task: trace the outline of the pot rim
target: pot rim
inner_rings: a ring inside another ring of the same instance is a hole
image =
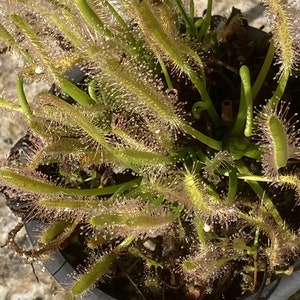
[[[50,252],[48,261],[43,262],[43,264],[49,273],[55,280],[62,287],[67,290],[71,285],[74,281],[73,276],[74,274],[78,273],[74,267],[67,261],[63,254],[59,249],[54,251]],[[32,246],[34,246],[38,241],[37,237],[41,231],[41,227],[42,221],[34,219],[25,222],[24,224],[26,231],[27,235]],[[79,299],[86,300],[117,300],[97,288],[92,289],[88,289]]]

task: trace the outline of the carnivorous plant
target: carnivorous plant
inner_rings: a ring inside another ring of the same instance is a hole
[[[12,51],[19,53],[27,62],[27,66],[18,72],[18,103],[6,99],[4,95],[0,100],[0,106],[26,118],[29,130],[26,138],[29,147],[16,149],[0,168],[1,185],[11,207],[12,195],[17,196],[16,205],[12,209],[22,218],[22,222],[10,232],[6,246],[31,259],[47,259],[49,252],[72,245],[79,248],[84,259],[79,263],[78,272],[68,292],[73,297],[81,295],[94,285],[116,297],[114,285],[130,299],[214,299],[226,294],[229,285],[231,295],[239,296],[253,293],[281,272],[286,272],[299,254],[299,218],[290,212],[297,209],[300,181],[298,168],[300,145],[295,99],[285,96],[290,79],[296,74],[299,60],[299,34],[294,5],[282,0],[264,0],[271,28],[270,35],[249,27],[239,10],[234,8],[228,18],[212,15],[212,0],[208,0],[205,14],[200,17],[194,16],[196,1],[166,0],[61,0],[11,0],[1,4],[0,37]],[[45,227],[37,243],[31,250],[21,249],[14,240],[19,230],[30,219],[39,219]],[[28,100],[23,87],[41,78],[53,85],[50,91],[41,93]],[[78,82],[68,72],[75,69],[82,76]]]

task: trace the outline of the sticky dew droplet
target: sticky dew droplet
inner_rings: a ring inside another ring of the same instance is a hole
[[[44,68],[40,66],[37,66],[35,69],[35,73],[38,74],[42,74],[44,72]]]

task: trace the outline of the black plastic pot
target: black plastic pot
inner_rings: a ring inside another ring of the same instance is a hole
[[[297,260],[293,267],[294,272],[290,275],[284,274],[274,281],[268,285],[260,292],[256,293],[253,295],[248,297],[244,300],[287,300],[297,292],[300,288],[300,260]]]
[[[43,264],[53,278],[64,288],[66,289],[71,286],[74,281],[71,276],[77,273],[76,269],[68,262],[64,256],[63,252],[59,251],[55,251],[51,253],[49,259]],[[41,222],[38,220],[32,220],[25,223],[25,228],[29,239],[32,245],[35,245],[37,241],[37,237],[41,230]],[[83,296],[80,296],[80,299],[87,300],[116,300],[116,299],[108,295],[100,290],[96,288],[87,291]]]
[[[43,264],[53,278],[59,283],[59,285],[66,289],[70,287],[74,281],[74,276],[77,272],[75,267],[66,258],[64,251],[57,250],[50,253],[49,259]],[[1,187],[1,191],[6,198],[7,206],[19,217],[23,219],[27,217],[29,211],[31,210],[29,202],[12,193],[4,187]],[[22,155],[27,155],[32,150],[32,135],[28,134],[19,140],[11,150],[8,160],[18,162],[24,163],[26,159]],[[30,242],[33,247],[37,244],[38,237],[42,231],[45,224],[38,219],[32,219],[24,223],[27,235]],[[88,290],[84,295],[80,296],[80,299],[85,300],[116,300],[95,287],[94,289]]]

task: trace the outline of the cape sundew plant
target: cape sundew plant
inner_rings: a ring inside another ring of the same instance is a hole
[[[295,260],[300,251],[298,201],[300,182],[297,166],[300,152],[295,93],[288,93],[291,76],[297,74],[299,47],[298,11],[281,0],[264,0],[272,30],[270,34],[251,28],[238,9],[233,9],[230,17],[212,16],[212,0],[207,1],[207,10],[202,17],[193,16],[197,1],[164,0],[160,1],[140,0],[107,1],[103,0],[14,0],[1,3],[0,37],[12,51],[21,54],[28,64],[18,74],[18,103],[8,100],[3,92],[0,104],[4,113],[8,110],[26,117],[29,129],[25,139],[13,148],[9,157],[0,167],[1,189],[7,198],[7,204],[23,221],[10,232],[6,245],[29,259],[46,259],[51,251],[73,249],[71,256],[77,255],[77,273],[67,293],[75,298],[95,286],[120,299],[232,299],[258,291],[279,273],[284,273]],[[27,251],[14,242],[19,230],[29,220],[40,220],[44,227],[36,245]],[[28,102],[23,87],[40,79],[49,80],[50,92],[42,92]]]

